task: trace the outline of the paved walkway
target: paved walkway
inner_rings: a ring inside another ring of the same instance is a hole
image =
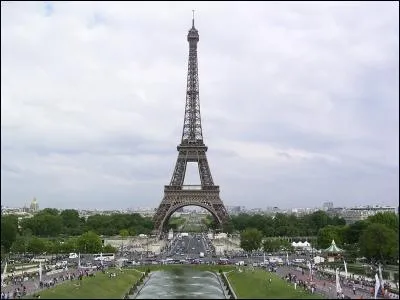
[[[375,278],[371,278],[364,275],[360,275],[355,273],[349,272],[348,273],[348,278],[359,279],[362,277],[364,280],[372,282],[375,281]],[[327,268],[322,270],[325,272],[334,275],[336,274],[336,271],[333,269],[329,269]],[[390,284],[391,288],[392,288],[396,289],[396,285],[393,281],[387,280],[383,280],[387,283]],[[339,270],[339,274],[342,278],[345,274],[345,273],[342,269],[340,272]]]
[[[326,280],[320,279],[314,277],[314,281],[316,286],[316,292],[322,293],[325,296],[330,299],[337,298],[336,293],[336,287],[335,278],[332,280]],[[341,285],[344,295],[352,299],[367,299],[371,298],[371,294],[368,291],[360,289],[356,289],[356,296],[351,287],[345,286],[342,283]],[[307,281],[309,278],[309,273],[307,270],[302,276],[302,272],[292,267],[285,266],[277,268],[277,274],[280,276],[285,276],[289,273],[296,275],[298,280]]]
[[[17,287],[18,288],[22,291],[22,286],[26,286],[26,293],[27,295],[39,292],[42,290],[47,289],[49,289],[45,287],[41,289],[39,283],[40,285],[39,277],[35,277],[34,279],[31,279],[27,281],[23,281],[22,284],[12,284],[12,283],[5,286],[1,287],[1,291],[6,293],[15,291]],[[78,274],[78,273],[77,269],[68,269],[67,271],[63,270],[62,272],[56,274],[48,275],[43,274],[42,276],[42,280],[43,282],[47,282],[55,278],[59,279],[60,276],[70,274],[74,274],[72,273]],[[66,281],[58,280],[56,284],[56,285],[61,284]]]

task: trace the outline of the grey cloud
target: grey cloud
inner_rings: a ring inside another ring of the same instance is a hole
[[[1,25],[2,77],[1,147],[2,159],[2,202],[7,205],[21,205],[36,195],[42,206],[108,207],[157,206],[162,197],[163,186],[169,182],[177,156],[176,145],[180,142],[184,109],[188,49],[186,35],[191,23],[191,8],[196,7],[196,26],[200,32],[199,53],[200,98],[205,142],[209,147],[208,158],[215,183],[221,185],[221,196],[226,203],[250,206],[317,206],[328,200],[340,205],[384,203],[396,204],[399,196],[398,124],[399,32],[398,4],[389,2],[332,2],[310,3],[282,2],[266,3],[248,2],[144,3],[97,2],[73,3],[64,2],[30,3],[2,2]]]

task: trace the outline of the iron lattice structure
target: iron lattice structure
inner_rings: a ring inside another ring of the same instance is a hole
[[[170,183],[164,187],[164,197],[154,216],[154,226],[158,233],[165,232],[167,223],[171,215],[177,210],[182,207],[190,205],[199,206],[209,211],[220,225],[226,222],[229,218],[227,211],[219,195],[219,186],[214,185],[206,154],[208,148],[204,144],[202,131],[200,109],[198,71],[197,44],[199,40],[199,35],[197,30],[194,26],[194,19],[192,19],[192,27],[188,33],[187,39],[189,44],[189,53],[187,83],[186,99],[184,121],[181,143],[177,148],[179,153]],[[199,171],[201,186],[184,186],[184,180],[188,162],[197,162]]]

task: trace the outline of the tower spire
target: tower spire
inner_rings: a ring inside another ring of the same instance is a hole
[[[194,10],[192,10],[192,15],[193,13],[192,20],[192,28],[194,28]]]
[[[199,35],[197,29],[194,28],[194,9],[193,11],[192,28],[188,31],[187,40],[189,44],[189,52],[188,67],[187,84],[186,99],[184,123],[182,137],[182,144],[198,145],[203,144],[203,138],[201,122],[199,92],[198,71],[197,48],[197,44],[199,40]]]

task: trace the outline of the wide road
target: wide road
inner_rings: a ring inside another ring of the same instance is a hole
[[[175,236],[170,246],[169,250],[161,256],[165,257],[169,257],[177,259],[195,258],[199,258],[200,251],[204,253],[205,257],[211,256],[211,252],[209,252],[210,243],[204,235],[199,233],[200,234],[188,234],[188,236],[184,236],[179,238]]]

